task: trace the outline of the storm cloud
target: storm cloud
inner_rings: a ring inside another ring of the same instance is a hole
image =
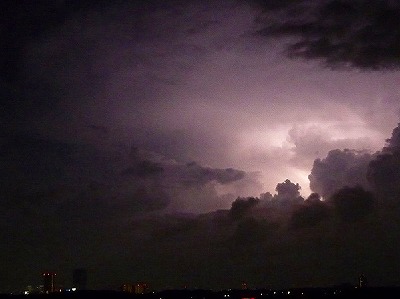
[[[399,97],[397,68],[398,36],[398,3],[386,1],[363,2],[359,1],[223,1],[42,1],[34,5],[24,2],[2,1],[0,7],[5,16],[1,20],[0,73],[0,155],[1,181],[0,251],[5,258],[0,275],[1,292],[20,290],[28,285],[40,284],[40,272],[45,268],[59,272],[59,281],[69,286],[72,269],[87,267],[90,289],[118,288],[126,281],[148,281],[152,289],[179,288],[237,288],[244,280],[252,287],[285,287],[326,286],[356,281],[359,274],[365,273],[372,285],[399,284],[399,170],[399,126],[392,131],[398,122]]]
[[[326,158],[322,159],[316,159],[314,162],[313,167],[309,176],[311,190],[319,194],[325,198],[329,198],[337,190],[345,186],[353,187],[359,185],[368,188],[367,173],[369,164],[372,159],[372,155],[367,152],[351,150],[340,150],[336,149],[329,152]]]
[[[377,155],[376,159],[370,162],[367,175],[369,181],[379,195],[383,200],[394,199],[398,199],[400,195],[399,183],[400,181],[400,162],[399,139],[399,125],[393,129],[391,138],[387,139],[385,147]]]
[[[400,16],[400,6],[394,1],[379,0],[373,1],[357,1],[332,0],[328,1],[304,1],[288,2],[279,8],[287,12],[284,17],[260,30],[260,34],[269,37],[293,37],[287,48],[287,56],[308,59],[320,59],[324,65],[334,68],[353,67],[363,69],[398,69],[400,60],[399,53],[400,33],[396,22]]]
[[[212,191],[218,185],[229,185],[245,178],[247,172],[231,168],[225,169],[217,169],[209,167],[204,167],[194,162],[183,164],[170,160],[133,146],[122,148],[118,146],[100,149],[84,143],[69,143],[37,137],[21,135],[15,135],[2,138],[1,159],[1,166],[4,171],[4,177],[2,181],[2,189],[4,194],[8,194],[17,200],[19,196],[30,197],[49,192],[55,195],[55,190],[66,188],[75,193],[85,191],[85,197],[99,197],[114,205],[123,202],[131,202],[132,206],[137,206],[137,211],[152,209],[162,209],[169,205],[171,189],[178,188],[183,195],[188,190],[196,189],[200,192],[207,190]],[[215,191],[212,199],[205,197],[202,204],[206,210],[208,205],[220,196]],[[52,201],[65,200],[56,196]]]

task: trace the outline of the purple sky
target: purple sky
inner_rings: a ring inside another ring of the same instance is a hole
[[[74,267],[88,267],[93,288],[113,287],[125,281],[147,280],[157,288],[180,287],[184,284],[201,287],[234,287],[244,279],[256,286],[280,287],[331,284],[350,281],[363,271],[374,277],[376,284],[400,283],[392,276],[399,273],[393,266],[374,273],[373,268],[380,263],[381,245],[374,245],[371,254],[375,260],[368,265],[369,252],[360,245],[377,241],[391,243],[398,238],[394,233],[381,240],[375,235],[388,227],[400,228],[384,200],[400,196],[393,182],[399,179],[400,163],[396,152],[400,104],[399,45],[400,35],[397,23],[400,7],[393,1],[325,1],[178,1],[74,1],[4,2],[0,7],[6,13],[0,34],[5,43],[1,48],[1,105],[0,165],[3,170],[1,187],[4,216],[0,223],[3,256],[8,256],[0,276],[3,291],[19,289],[37,282],[43,267],[59,271],[66,285]],[[243,197],[245,216],[231,216],[236,197]],[[397,248],[386,248],[390,261],[384,265],[400,265]],[[324,201],[304,201],[313,192],[319,192]],[[360,221],[366,221],[373,232],[362,234]],[[368,198],[373,197],[373,212],[359,198]],[[261,198],[253,207],[246,197]],[[243,243],[252,244],[242,257]],[[337,232],[340,228],[349,231],[341,237]],[[342,198],[351,198],[348,204],[342,204]],[[175,252],[182,246],[187,246],[180,254]],[[386,152],[388,159],[378,158]]]

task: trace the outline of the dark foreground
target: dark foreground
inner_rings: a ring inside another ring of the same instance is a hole
[[[114,291],[85,291],[67,292],[47,294],[13,295],[4,294],[0,295],[0,299],[81,299],[92,298],[139,299],[270,299],[279,299],[283,298],[288,299],[297,299],[320,298],[324,299],[335,298],[349,298],[353,299],[358,298],[400,298],[400,287],[367,287],[365,288],[348,288],[344,289],[330,288],[312,288],[281,290],[233,290],[217,291],[205,290],[169,290],[139,295]]]

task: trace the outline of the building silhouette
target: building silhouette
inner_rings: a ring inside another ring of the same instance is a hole
[[[87,286],[87,270],[84,268],[78,268],[73,271],[73,287],[77,289],[78,290],[86,290]]]
[[[56,288],[55,287],[55,283],[56,273],[52,272],[44,272],[42,273],[43,283],[43,292],[47,294],[54,292]]]

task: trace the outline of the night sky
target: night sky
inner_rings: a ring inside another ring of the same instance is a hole
[[[58,283],[71,287],[73,269],[86,268],[88,272],[88,287],[92,289],[118,288],[124,282],[146,281],[152,289],[179,288],[239,288],[243,280],[252,288],[269,287],[274,288],[324,286],[356,282],[362,272],[373,286],[400,285],[400,5],[398,1],[318,0],[216,0],[122,1],[2,0],[0,4],[0,207],[0,292],[21,291],[29,285],[41,285],[41,271],[56,271]]]

